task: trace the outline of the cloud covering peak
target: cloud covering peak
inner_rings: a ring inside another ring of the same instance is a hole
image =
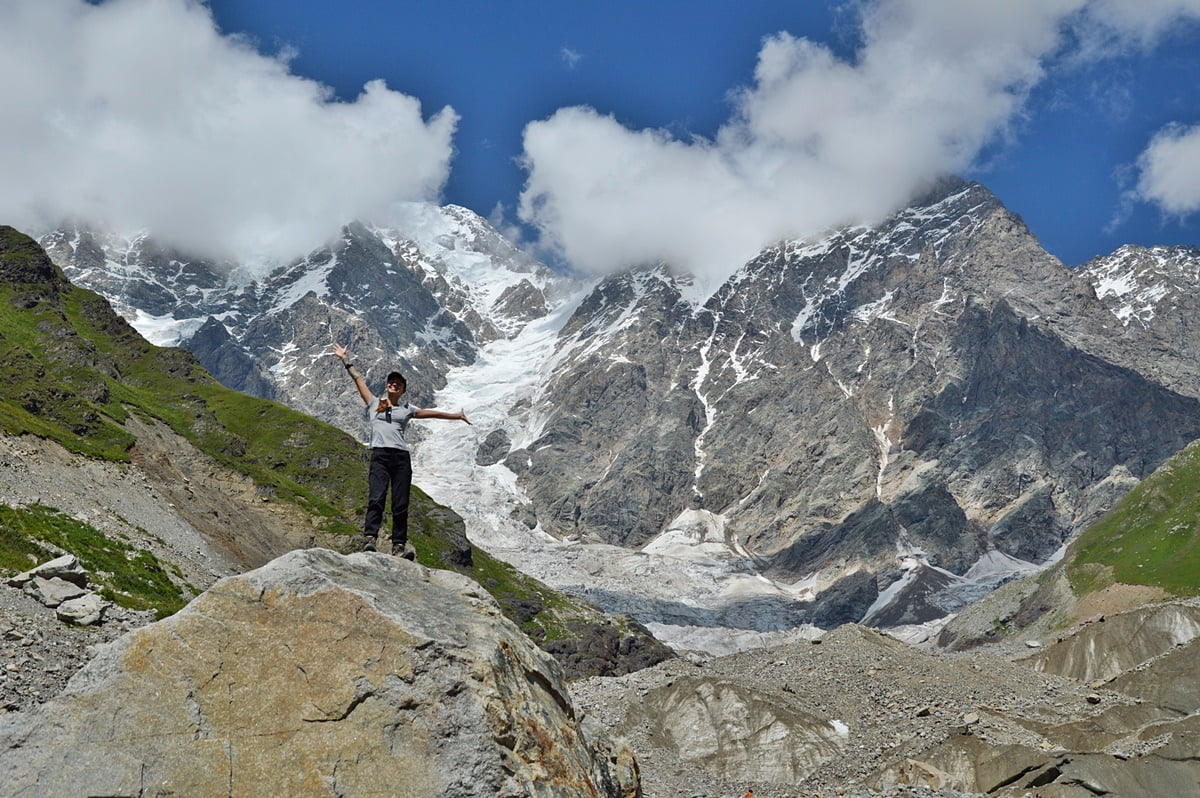
[[[0,74],[21,77],[6,82],[5,123],[0,126],[0,151],[20,154],[6,162],[5,189],[0,189],[0,219],[34,231],[69,220],[125,232],[144,229],[193,253],[268,258],[288,258],[325,242],[347,221],[376,216],[397,200],[436,199],[447,178],[457,117],[449,106],[424,120],[419,102],[372,80],[353,102],[338,102],[323,85],[290,73],[287,54],[262,56],[244,39],[220,34],[206,6],[192,0],[112,0],[96,6],[79,0],[8,0],[0,5]]]
[[[715,283],[773,241],[879,219],[925,191],[943,176],[971,172],[1004,157],[1006,144],[1022,134],[1033,93],[1051,75],[1115,55],[1143,52],[1200,18],[1200,0],[846,0],[840,17],[853,45],[832,46],[782,31],[763,37],[748,84],[728,92],[728,117],[704,136],[624,125],[614,115],[586,105],[564,107],[526,125],[533,108],[524,92],[548,91],[543,83],[516,80],[481,96],[513,132],[522,127],[525,177],[516,215],[537,230],[540,246],[583,271],[600,272],[661,260]],[[0,150],[8,155],[0,188],[0,220],[35,233],[68,221],[124,234],[144,230],[185,251],[261,262],[294,257],[322,244],[355,218],[386,224],[397,201],[439,201],[449,178],[459,117],[451,106],[427,115],[418,100],[370,80],[353,100],[292,71],[292,52],[262,55],[256,42],[222,32],[202,0],[0,0],[0,74],[6,77]],[[1126,202],[1145,201],[1176,217],[1200,211],[1200,118],[1181,118],[1157,131],[1144,131],[1146,150],[1124,164]],[[414,72],[480,68],[452,46],[400,63],[377,44],[369,61],[401,82]],[[590,86],[612,55],[555,44],[573,88]],[[406,7],[388,11],[411,32],[423,18]],[[344,27],[358,37],[372,16],[349,17]],[[469,108],[472,94],[455,95],[455,103]],[[507,145],[487,157],[508,159]]]
[[[544,245],[585,270],[601,272],[640,262],[664,261],[718,281],[774,240],[815,234],[831,227],[875,220],[901,206],[942,176],[968,170],[991,143],[1003,142],[1021,116],[1031,90],[1043,80],[1048,64],[1063,57],[1100,57],[1096,41],[1148,44],[1174,19],[1200,15],[1198,0],[1013,0],[1003,3],[956,0],[876,0],[860,5],[860,45],[852,57],[842,57],[823,44],[781,33],[763,39],[752,85],[734,94],[732,114],[713,139],[682,139],[660,130],[632,130],[589,107],[568,108],[526,126],[524,144],[528,178],[518,210],[522,219],[538,229]]]

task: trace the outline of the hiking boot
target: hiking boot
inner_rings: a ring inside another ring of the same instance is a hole
[[[402,544],[393,542],[392,555],[415,562],[416,558],[416,551],[412,544],[407,542]]]
[[[365,552],[373,552],[377,551],[377,540],[375,537],[365,536],[362,539],[363,542],[361,550]]]

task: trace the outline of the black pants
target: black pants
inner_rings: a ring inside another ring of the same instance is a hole
[[[369,496],[364,528],[364,534],[370,538],[377,538],[383,520],[386,498],[389,488],[391,492],[392,524],[391,539],[394,545],[407,543],[407,524],[412,470],[410,454],[407,450],[384,448],[372,448],[369,471]]]

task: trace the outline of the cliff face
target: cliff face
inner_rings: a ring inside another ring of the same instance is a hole
[[[76,676],[58,698],[34,712],[7,717],[0,724],[0,778],[11,796],[94,794],[298,795],[505,796],[555,795],[638,796],[637,766],[629,750],[584,734],[558,665],[508,622],[484,590],[467,578],[377,554],[342,555],[318,549],[290,553],[254,571],[222,580],[176,615],[118,639]]]
[[[1182,371],[1196,333],[1168,297],[1185,296],[1198,266],[1193,253],[1177,252],[1156,271],[1116,261],[1073,272],[1044,250],[1021,220],[978,184],[947,183],[935,194],[873,227],[846,229],[816,242],[790,241],[765,249],[701,305],[689,300],[686,280],[662,268],[610,277],[595,288],[563,326],[542,387],[508,433],[515,446],[506,457],[546,531],[656,549],[686,511],[703,510],[717,518],[732,559],[748,560],[781,585],[811,580],[809,619],[827,628],[848,620],[897,626],[941,617],[1021,567],[1044,562],[1128,489],[1200,435],[1197,370]],[[973,576],[1000,557],[1011,563],[988,585]],[[1131,318],[1112,292],[1119,274],[1123,297],[1144,298]]]

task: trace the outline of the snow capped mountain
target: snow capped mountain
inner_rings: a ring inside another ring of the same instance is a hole
[[[419,203],[409,203],[397,210],[396,227],[373,231],[385,244],[404,255],[409,267],[421,275],[430,289],[448,307],[468,308],[493,327],[486,338],[515,335],[530,319],[539,317],[568,296],[577,287],[516,247],[474,213],[458,206],[437,207]]]
[[[175,332],[225,384],[273,396],[358,434],[360,403],[328,346],[346,343],[373,386],[395,365],[406,373],[417,405],[467,409],[474,425],[423,425],[415,454],[416,484],[464,516],[471,540],[555,586],[589,598],[608,611],[628,612],[672,644],[723,652],[858,620],[920,629],[1055,555],[1067,541],[1158,464],[1200,434],[1195,250],[1123,250],[1073,273],[1044,251],[1024,225],[981,185],[951,180],[882,223],[767,247],[710,295],[666,264],[646,266],[580,285],[540,265],[466,208],[412,205],[387,229],[348,224],[339,241],[251,281],[237,264],[207,264],[157,250],[148,239],[121,243],[71,231],[45,241],[71,277],[104,293],[135,323]]]
[[[465,209],[414,204],[402,210],[403,226],[370,229],[358,223],[348,225],[337,240],[292,262],[271,267],[230,263],[217,264],[165,250],[146,234],[131,241],[79,231],[59,231],[41,239],[53,259],[78,283],[101,293],[156,344],[187,346],[227,386],[282,400],[358,432],[358,412],[342,395],[344,376],[328,353],[333,342],[345,343],[362,365],[362,372],[374,381],[395,366],[409,376],[410,392],[419,404],[430,405],[449,368],[473,362],[480,344],[514,335],[529,321],[544,316],[576,288],[573,280],[557,275],[506,241],[480,218]]]
[[[1175,308],[1181,300],[1197,296],[1200,285],[1200,249],[1192,247],[1159,247],[1147,248],[1127,244],[1108,257],[1094,259],[1082,268],[1094,285],[1097,295],[1123,324],[1137,323],[1144,327],[1151,327],[1160,306]]]
[[[648,553],[678,552],[678,540],[698,541],[697,555],[721,551],[724,584],[734,585],[739,571],[770,580],[774,590],[804,583],[808,592],[788,595],[788,609],[822,625],[861,619],[889,587],[913,573],[946,574],[932,600],[917,602],[912,591],[887,594],[895,610],[881,619],[928,621],[1048,557],[1124,489],[1200,432],[1200,407],[1192,400],[1106,365],[1103,347],[1080,348],[1110,314],[985,188],[959,182],[874,228],[852,228],[818,242],[784,242],[766,250],[700,306],[663,266],[601,280],[564,323],[543,380],[503,461],[530,502],[523,515],[557,539],[603,542]],[[680,604],[629,578],[603,594],[605,606],[655,606],[659,630]],[[679,534],[679,520],[700,512],[711,520],[706,534]],[[609,577],[599,554],[587,567],[591,581]],[[896,553],[900,539],[921,555]]]
[[[229,305],[228,293],[237,281],[234,265],[189,257],[162,246],[146,233],[129,238],[75,229],[56,231],[40,239],[41,245],[72,281],[101,293],[152,343],[167,346],[175,345],[194,334],[209,311],[221,311]]]

